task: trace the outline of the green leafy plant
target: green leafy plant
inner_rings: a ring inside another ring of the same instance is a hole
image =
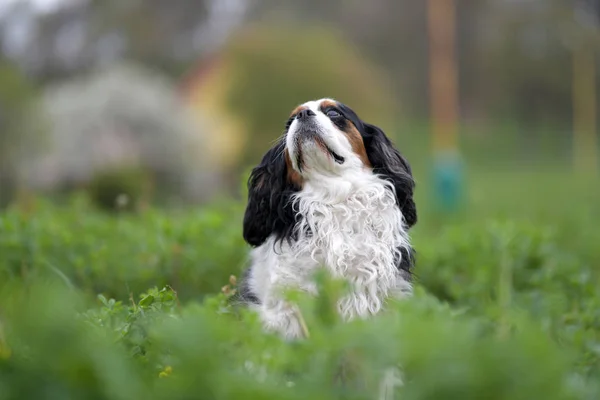
[[[425,217],[412,233],[418,259],[414,277],[415,295],[411,300],[390,301],[385,312],[366,321],[341,322],[335,311],[336,300],[346,288],[324,274],[316,276],[320,296],[289,292],[305,327],[306,339],[289,343],[263,331],[256,313],[230,302],[248,253],[240,231],[244,203],[227,201],[197,210],[164,211],[153,208],[112,216],[100,211],[84,195],[61,207],[37,198],[28,207],[18,204],[0,214],[0,398],[181,399],[194,398],[237,399],[369,399],[378,398],[385,377],[401,378],[403,385],[386,387],[398,399],[596,399],[600,394],[600,293],[598,289],[598,235],[595,220],[588,215],[597,206],[594,196],[582,197],[577,208],[544,207],[540,200],[548,196],[513,198],[520,188],[512,180],[493,182],[499,193],[490,193],[484,209],[474,203],[468,216],[442,221]],[[512,196],[502,198],[500,194],[510,186]],[[502,210],[510,208],[510,219]]]

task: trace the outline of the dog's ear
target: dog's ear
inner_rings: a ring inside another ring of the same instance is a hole
[[[248,200],[243,223],[243,236],[245,241],[252,246],[259,246],[264,243],[267,238],[273,234],[278,239],[286,238],[292,233],[295,222],[295,217],[291,202],[291,195],[299,189],[288,178],[285,147],[285,140],[281,139],[265,154],[260,164],[253,169],[248,180]]]
[[[373,172],[380,175],[391,182],[395,188],[397,203],[401,210],[406,223],[409,228],[416,224],[417,220],[417,212],[413,197],[415,183],[412,174],[411,168],[408,162],[394,146],[390,140],[381,129],[373,125],[363,122],[363,138],[368,158],[373,168]]]

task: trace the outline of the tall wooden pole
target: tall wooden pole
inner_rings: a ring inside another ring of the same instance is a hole
[[[428,0],[429,57],[430,75],[430,95],[434,150],[456,150],[457,145],[458,101],[457,66],[455,56],[455,24],[456,16],[454,0]]]
[[[584,38],[584,43],[577,43],[573,51],[573,75],[572,79],[573,85],[573,146],[574,166],[577,172],[588,173],[596,175],[598,171],[598,147],[596,111],[597,106],[596,97],[596,66],[594,50],[592,46],[588,46]]]
[[[433,177],[434,187],[434,202],[445,212],[455,211],[461,204],[463,176],[458,146],[459,99],[458,92],[458,71],[456,57],[456,7],[455,0],[427,0],[428,12],[430,89],[432,142],[434,161]]]

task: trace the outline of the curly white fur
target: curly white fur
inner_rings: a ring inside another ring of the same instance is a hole
[[[279,332],[288,338],[296,338],[302,335],[301,325],[291,306],[282,300],[280,289],[290,287],[316,294],[316,287],[312,277],[317,268],[324,266],[333,277],[346,279],[353,285],[351,294],[339,300],[338,307],[341,315],[346,321],[358,317],[362,318],[378,313],[383,307],[388,296],[405,297],[412,293],[411,284],[401,276],[396,266],[401,247],[409,248],[409,240],[401,212],[395,203],[393,188],[389,183],[367,170],[354,170],[339,176],[320,175],[317,179],[310,179],[294,197],[294,207],[303,217],[297,228],[298,238],[290,244],[286,241],[275,243],[273,237],[252,251],[249,285],[260,301],[256,307],[266,328]]]

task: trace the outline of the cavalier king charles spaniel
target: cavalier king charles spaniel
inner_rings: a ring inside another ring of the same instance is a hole
[[[347,106],[329,98],[303,103],[293,111],[287,122],[284,134],[264,156],[260,164],[252,170],[248,183],[248,201],[243,223],[243,238],[253,248],[250,255],[250,264],[240,281],[237,298],[257,310],[265,330],[277,332],[289,340],[303,336],[302,324],[293,306],[284,300],[281,289],[292,288],[316,294],[317,289],[312,275],[322,266],[334,277],[347,280],[351,287],[349,294],[338,300],[338,310],[344,320],[369,317],[382,310],[388,297],[403,298],[412,294],[411,273],[414,259],[408,231],[417,221],[416,207],[413,198],[414,182],[410,166],[381,129],[363,121]]]

